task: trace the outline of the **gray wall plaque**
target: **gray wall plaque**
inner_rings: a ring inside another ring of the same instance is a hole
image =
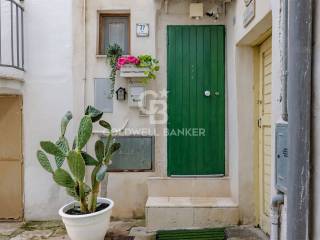
[[[111,94],[111,80],[104,78],[95,78],[94,81],[94,106],[98,109],[104,112],[109,113],[113,112],[113,100]]]
[[[121,144],[120,150],[113,156],[112,163],[107,170],[112,172],[117,171],[152,171],[154,163],[154,136],[118,136],[114,138]]]

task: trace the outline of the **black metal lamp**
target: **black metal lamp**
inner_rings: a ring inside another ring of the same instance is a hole
[[[126,95],[127,93],[125,88],[119,87],[121,88],[118,88],[116,92],[117,98],[117,100],[122,101],[124,101],[126,99]]]

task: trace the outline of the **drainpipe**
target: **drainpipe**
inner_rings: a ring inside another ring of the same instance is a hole
[[[312,4],[313,0],[290,0],[289,3],[288,22],[289,22],[288,35],[288,113],[290,117],[288,132],[289,153],[288,186],[288,196],[287,217],[288,221],[287,240],[304,240],[311,239],[310,234],[310,223],[309,219],[310,213],[310,125],[311,99],[312,54]]]
[[[282,0],[282,4],[281,9],[282,9],[281,16],[281,33],[280,31],[281,37],[281,46],[280,50],[281,58],[281,77],[282,89],[281,94],[282,112],[281,117],[282,115],[282,120],[287,122],[288,120],[287,96],[287,87],[288,65],[288,0]]]
[[[281,100],[282,106],[281,113],[281,117],[283,121],[288,122],[287,94],[287,87],[288,65],[288,0],[282,0],[281,10],[281,24],[280,39],[281,71],[281,81],[282,85],[281,94]],[[280,209],[284,202],[284,196],[282,193],[278,193],[272,198],[271,211],[271,231],[270,240],[276,240],[280,239],[279,235],[280,221]]]
[[[281,206],[284,202],[284,195],[280,193],[279,193],[272,198],[271,211],[271,231],[270,240],[277,240],[281,238],[279,238],[280,216],[280,208]]]
[[[83,97],[84,105],[83,103],[84,109],[83,109],[85,112],[87,101],[87,96],[86,92],[87,82],[87,48],[86,50],[87,42],[87,36],[86,38],[87,30],[87,0],[83,0],[83,15],[84,33],[84,47],[83,45],[84,51],[84,76],[83,81],[84,79],[84,99]]]

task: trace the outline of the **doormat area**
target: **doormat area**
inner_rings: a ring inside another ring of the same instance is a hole
[[[157,234],[156,239],[159,240],[195,240],[193,239],[202,240],[224,240],[225,238],[225,229],[223,228],[218,228],[216,229],[209,229],[189,230],[178,230],[158,231]]]

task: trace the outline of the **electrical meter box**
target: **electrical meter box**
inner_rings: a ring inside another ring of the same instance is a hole
[[[275,134],[276,138],[276,150],[275,154],[276,162],[276,186],[277,190],[278,190],[285,193],[287,192],[287,187],[288,165],[288,124],[286,123],[278,123],[276,126],[276,130]]]

